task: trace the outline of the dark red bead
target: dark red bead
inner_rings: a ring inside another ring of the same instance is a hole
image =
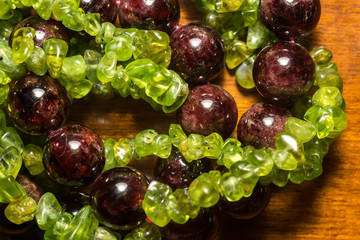
[[[116,230],[128,230],[136,226],[145,221],[146,216],[142,208],[142,202],[146,192],[148,184],[146,177],[139,172],[127,167],[117,167],[103,172],[95,181],[91,188],[90,197],[90,202],[96,216],[102,224]]]
[[[170,38],[170,45],[172,49],[172,56],[170,66],[170,68],[174,70],[181,75],[182,78],[187,82],[195,85],[202,84],[212,81],[220,74],[224,67],[225,63],[225,46],[219,33],[214,29],[201,23],[190,23],[185,25],[184,25],[174,31]]]
[[[16,30],[23,27],[31,27],[35,29],[34,45],[40,47],[41,47],[46,40],[50,38],[56,38],[61,39],[65,41],[69,44],[70,43],[69,30],[66,29],[61,23],[56,21],[52,19],[50,19],[47,21],[43,19],[38,16],[32,16],[23,20],[17,24],[14,28],[12,32],[9,41],[11,47],[12,43],[12,38]]]
[[[30,134],[38,135],[39,134],[45,134],[52,130],[54,130],[61,126],[65,119],[70,105],[70,101],[67,95],[66,89],[56,80],[48,76],[43,76],[29,75],[14,82],[10,89],[8,97],[8,113],[10,117],[19,129]]]
[[[291,113],[284,107],[280,105],[267,103],[257,103],[251,107],[244,113],[239,121],[237,129],[237,134],[239,141],[246,145],[250,145],[256,148],[260,148],[265,147],[275,148],[275,139],[278,133],[285,131],[286,118],[291,117]]]
[[[63,208],[64,211],[69,213],[75,216],[79,210],[83,207],[87,205],[89,205],[89,195],[85,193],[79,192],[72,192],[68,194],[62,194],[58,199]]]
[[[84,11],[86,13],[100,13],[102,23],[103,22],[110,22],[115,23],[116,21],[117,14],[118,8],[117,0],[80,0],[80,6]]]
[[[254,63],[253,72],[254,81],[257,89],[262,96],[268,100],[281,103],[282,104],[290,104],[308,92],[313,85],[315,74],[315,66],[313,61],[307,50],[298,44],[289,42],[278,42],[270,45],[262,50],[259,54]]]
[[[177,118],[185,132],[189,134],[192,133],[200,134],[205,136],[215,132],[220,134],[223,138],[227,138],[233,131],[237,123],[238,113],[236,103],[231,95],[223,88],[217,85],[210,84],[206,85],[198,86],[190,90],[188,97],[177,113]]]
[[[260,9],[260,13],[261,19],[265,26],[272,32],[280,39],[285,40],[294,40],[302,36],[306,35],[315,28],[319,21],[321,13],[321,7],[320,0],[261,0]]]
[[[90,129],[79,125],[67,125],[52,132],[47,139],[44,147],[43,156],[44,166],[49,175],[57,182],[64,185],[76,187],[89,185],[91,183],[101,174],[105,164],[105,149],[102,141],[97,134]]]
[[[132,27],[140,29],[147,29],[164,31],[170,35],[179,25],[180,11],[178,0],[154,0],[150,1],[146,0],[121,0],[119,7],[119,18],[121,26],[125,28],[129,28]]]

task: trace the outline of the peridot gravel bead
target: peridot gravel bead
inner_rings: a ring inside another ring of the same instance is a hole
[[[304,165],[303,166],[299,166],[295,169],[289,172],[289,180],[294,183],[296,184],[300,184],[301,183],[305,180],[305,176]]]
[[[335,87],[322,87],[315,92],[312,98],[312,102],[314,105],[325,106],[331,106],[329,107],[335,106],[339,107],[342,105],[343,101],[342,95],[339,89]]]
[[[159,229],[155,224],[151,224],[151,223],[146,222],[132,230],[130,233],[125,236],[124,240],[161,240],[161,234]]]
[[[30,55],[25,62],[26,68],[37,75],[41,76],[45,75],[47,71],[46,62],[46,54],[44,50],[42,48],[35,46],[33,50]]]
[[[254,50],[251,49],[246,46],[246,43],[243,42],[238,40],[236,40],[226,46],[226,64],[228,68],[233,69],[243,62],[253,54]]]
[[[129,97],[130,92],[129,90],[131,82],[129,77],[126,73],[125,70],[122,65],[118,65],[117,68],[116,73],[114,78],[111,82],[111,86],[119,93],[121,97],[126,98],[128,95]]]
[[[255,171],[260,175],[258,176],[265,176],[270,173],[273,167],[274,163],[272,156],[273,152],[273,150],[269,148],[263,148],[259,149],[254,149],[247,154],[247,161],[256,167]]]
[[[117,166],[117,163],[115,159],[115,151],[114,146],[116,142],[116,140],[111,138],[107,138],[104,142],[105,152],[105,165],[103,171],[105,171],[109,169],[113,168]]]
[[[44,240],[56,240],[60,239],[61,235],[67,230],[73,218],[73,217],[70,213],[64,212],[63,211],[58,219],[52,227],[45,231],[44,236]]]
[[[225,142],[221,150],[221,153],[217,161],[218,165],[225,165],[225,167],[230,168],[231,165],[236,162],[239,161],[243,160],[243,149],[239,146],[241,146],[241,143],[237,140],[233,138],[228,138]]]
[[[285,170],[292,170],[301,165],[305,162],[304,152],[304,148],[302,143],[293,135],[289,133],[279,133],[277,136],[275,141],[276,149],[281,151],[280,155],[276,155],[277,157],[278,158],[274,158],[274,162],[277,166],[279,168]],[[283,152],[287,152],[290,154],[288,155]],[[295,166],[294,160],[296,161],[296,165]]]
[[[152,181],[149,185],[146,192],[144,199],[142,203],[142,206],[147,216],[152,222],[161,227],[166,226],[171,220],[167,213],[166,208],[165,202],[166,200],[172,192],[171,188],[169,186],[156,181]]]
[[[80,99],[84,97],[90,92],[93,87],[93,83],[90,81],[86,79],[83,80],[75,83],[71,83],[69,87],[67,87],[68,94],[69,94],[71,98],[75,98]]]
[[[31,0],[20,0],[21,3],[25,6],[26,6],[30,7],[32,3],[31,4]]]
[[[211,0],[194,0],[194,3],[197,9],[202,12],[205,13],[211,12],[214,11],[214,2]]]
[[[167,158],[170,156],[172,149],[172,144],[171,140],[169,136],[164,134],[158,134],[154,139],[153,144],[154,154],[161,158]]]
[[[148,76],[149,76],[153,73],[158,71],[158,67],[157,66],[152,60],[148,59],[138,59],[128,64],[125,69],[127,75],[128,75],[132,82],[133,82],[140,88],[145,88],[150,80]]]
[[[24,149],[24,145],[21,138],[18,133],[16,129],[12,127],[7,127],[4,132],[0,139],[0,150],[1,148],[5,148],[11,146],[17,147],[16,148],[20,151],[18,152],[22,153]]]
[[[249,49],[255,49],[259,48],[266,38],[268,33],[268,32],[265,27],[262,23],[260,19],[258,19],[255,23],[249,26],[247,36],[247,40],[246,44]]]
[[[171,219],[173,221],[176,223],[181,224],[185,224],[188,220],[190,216],[186,214],[182,214],[181,211],[181,207],[179,203],[178,202],[177,196],[173,193],[171,194],[170,194],[165,203],[166,207],[167,214]]]
[[[33,28],[29,27],[24,27],[16,30],[13,36],[12,46],[13,56],[14,61],[18,63],[22,63],[27,60],[27,59],[31,54],[34,48],[34,43],[33,39],[35,35],[35,31]]]
[[[317,136],[319,139],[326,138],[334,128],[334,121],[333,116],[329,109],[325,107],[322,107],[317,105],[313,105],[312,107],[308,109],[304,116],[304,119],[309,122],[315,125],[316,127],[317,132]]]
[[[320,68],[320,69],[316,71],[315,79],[315,83],[320,87],[337,87],[342,93],[343,87],[343,81],[341,77],[335,69],[331,68]]]
[[[253,69],[253,65],[255,61],[256,57],[256,55],[252,55],[252,56],[245,60],[237,69],[235,75],[237,82],[240,86],[246,89],[251,89],[255,87],[255,84],[253,78],[253,72],[252,74]]]
[[[63,61],[67,54],[68,50],[68,44],[64,41],[60,39],[47,39],[43,44],[43,49],[44,49],[46,54],[47,54],[46,64],[48,68],[49,72],[52,77],[57,78],[58,74],[61,69]]]
[[[333,128],[327,137],[332,138],[338,137],[346,128],[348,123],[347,117],[343,110],[339,107],[327,107],[327,109],[331,112],[333,121],[334,122],[334,126]]]
[[[209,173],[204,173],[198,177],[190,184],[189,189],[189,194],[192,200],[201,207],[205,207],[205,208],[213,206],[218,202],[220,196],[218,191],[211,179]]]
[[[4,104],[2,103],[6,102],[9,90],[9,85],[5,84],[7,85],[1,85],[0,83],[0,104]]]
[[[319,139],[316,137],[313,138],[313,139],[308,142],[304,144],[305,151],[310,149],[314,149],[319,150],[322,155],[325,156],[329,150],[329,143],[325,140],[327,139]]]
[[[306,161],[303,166],[304,174],[304,179],[307,180],[311,180],[321,175],[323,171],[322,165],[323,159],[323,154],[317,149],[309,149],[305,151]]]
[[[78,8],[80,4],[80,0],[54,0],[53,2],[52,9],[52,13],[56,20],[61,21],[63,21],[67,14],[72,10],[74,10]]]
[[[125,138],[118,139],[120,140],[113,145],[115,159],[117,166],[124,166],[128,164],[131,161],[132,157],[132,151],[131,147],[130,142],[129,140]]]
[[[214,0],[214,7],[217,12],[234,12],[238,10],[242,4],[244,0]]]
[[[184,85],[187,85],[181,77],[175,72],[171,70],[169,70],[170,73],[171,83],[167,90],[161,95],[157,97],[154,97],[153,100],[164,107],[168,107],[173,105],[177,100],[178,98],[182,93],[182,92]]]
[[[4,112],[0,109],[0,136],[2,136],[6,130],[7,125],[6,122],[6,117]]]
[[[223,138],[217,133],[213,133],[203,138],[203,144],[204,152],[204,156],[211,159],[218,159],[221,153],[222,148],[224,144]]]
[[[107,22],[105,22],[101,24],[100,30],[98,34],[97,34],[95,39],[96,43],[106,43],[112,40],[113,37],[115,32],[116,27],[111,23]]]
[[[84,15],[85,15],[84,11],[80,8],[77,8],[79,9],[69,11],[64,18],[62,24],[67,28],[74,31],[80,31],[84,30],[85,24],[85,20]]]
[[[164,94],[169,88],[172,84],[173,83],[172,79],[172,75],[170,71],[167,69],[159,65],[157,68],[157,71],[153,72],[149,75],[149,79],[148,83],[145,88],[145,91],[146,95],[152,98],[156,98]]]
[[[142,131],[136,135],[135,140],[135,150],[137,154],[140,158],[143,157],[151,155],[154,153],[154,145],[153,143],[155,139],[158,134],[155,130],[151,129],[147,129],[147,130]]]
[[[323,46],[316,48],[310,51],[309,53],[313,60],[315,64],[319,65],[326,64],[330,62],[332,58],[332,54],[330,50],[327,48]]]
[[[259,175],[256,171],[256,166],[244,161],[240,161],[233,164],[230,169],[231,173],[237,178],[240,185],[244,191],[244,195],[245,197],[249,197],[252,193],[259,179]]]
[[[205,153],[203,145],[203,136],[198,134],[190,134],[187,139],[181,141],[178,148],[181,153],[184,157],[186,161],[191,162],[191,161],[203,158]]]
[[[98,65],[102,57],[102,56],[99,52],[92,50],[86,50],[84,53],[84,58],[86,66],[86,75],[89,80],[94,83],[100,82],[99,81],[97,75],[97,71]]]
[[[286,121],[285,127],[286,131],[287,132],[297,137],[298,140],[303,143],[310,141],[316,134],[316,128],[314,124],[305,121],[294,117],[288,117]]]
[[[88,33],[91,36],[95,36],[99,33],[101,28],[100,21],[100,13],[89,13],[84,15],[84,31]]]
[[[7,75],[9,77],[12,79],[18,79],[23,77],[26,73],[26,69],[24,64],[19,64],[14,61],[12,51],[7,42],[7,41],[0,40],[0,58],[2,59],[0,62],[0,70],[4,71]]]
[[[11,78],[9,78],[5,72],[1,70],[0,71],[0,84],[2,85],[9,84],[7,83],[11,82]]]
[[[221,185],[220,187],[221,181],[221,172],[218,170],[212,170],[208,172],[210,179],[213,184],[213,185],[222,197],[223,194],[221,190]]]
[[[274,172],[274,177],[272,179],[272,183],[279,187],[285,187],[289,179],[289,171],[280,169],[278,169],[275,165],[274,168],[273,167],[275,174]]]
[[[31,144],[27,144],[22,154],[22,156],[25,166],[32,176],[33,175],[37,175],[43,172],[44,171],[44,167],[42,159],[42,149],[38,146]]]
[[[171,113],[175,111],[179,108],[181,107],[181,106],[185,101],[186,100],[189,93],[189,87],[187,83],[185,83],[181,78],[182,86],[182,87],[178,96],[173,104],[169,106],[163,105],[162,108],[163,112],[166,113]],[[170,94],[172,92],[168,92],[167,90],[166,94]],[[175,77],[179,77],[179,78],[181,77],[177,76]]]
[[[103,227],[97,227],[93,233],[91,235],[89,240],[118,240],[118,238],[109,230]]]
[[[21,199],[25,196],[26,196],[26,192],[24,188],[17,182],[15,181],[14,176],[10,175],[0,179],[0,187],[1,185],[0,192],[0,203],[6,203],[15,202]]]
[[[77,56],[73,56],[64,58],[61,70],[61,76],[62,80],[73,82],[78,82],[84,80],[86,76],[86,64],[84,58],[80,55],[75,55]]]
[[[43,230],[46,230],[52,227],[54,223],[58,220],[62,211],[62,208],[56,198],[52,193],[48,192],[43,195],[38,203],[38,207],[37,207],[35,215],[37,223],[39,228]]]
[[[105,52],[108,53],[109,51],[113,51],[116,53],[118,62],[119,61],[125,61],[129,60],[132,56],[133,52],[132,45],[124,38],[118,38],[108,42],[105,46]]]
[[[224,195],[228,201],[233,202],[240,200],[244,195],[244,191],[239,182],[237,178],[229,172],[225,173],[224,173],[221,178],[221,189]]]
[[[6,20],[12,18],[12,17],[14,13],[12,9],[11,10],[10,2],[7,0],[3,1],[0,1],[0,19],[2,20]]]
[[[49,20],[52,13],[53,7],[52,9],[53,0],[32,0],[32,6],[40,17],[46,20]]]
[[[0,156],[0,178],[3,178],[10,175],[16,178],[21,168],[22,164],[22,160],[21,155],[17,148],[10,146],[1,151]]]
[[[244,24],[243,27],[245,27],[249,26],[253,24],[257,21],[258,17],[258,12],[259,4],[260,0],[244,0],[244,1],[240,8],[240,12],[244,20]]]
[[[7,219],[11,222],[19,225],[20,224],[27,222],[32,221],[35,215],[36,208],[37,206],[35,200],[32,198],[27,196],[23,198],[18,201],[10,203],[6,208],[5,207],[4,213]]]
[[[117,56],[115,52],[111,51],[110,51],[103,56],[98,65],[97,72],[97,76],[100,81],[104,83],[105,83],[109,82],[113,80],[115,76],[117,68],[116,69],[117,61]]]
[[[181,141],[186,139],[187,137],[182,128],[181,125],[177,124],[170,124],[169,131],[169,135],[172,141],[172,144],[176,147],[178,147]]]

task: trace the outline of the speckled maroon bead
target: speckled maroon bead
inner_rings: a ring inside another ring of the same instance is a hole
[[[144,0],[121,0],[119,7],[119,18],[121,26],[125,28],[129,28],[132,27],[140,29],[147,29],[164,31],[170,35],[179,25],[180,11],[178,0],[150,0],[152,1]]]
[[[50,19],[47,21],[43,19],[38,16],[31,16],[27,18],[18,23],[14,28],[12,32],[9,40],[10,46],[12,45],[12,41],[13,35],[17,29],[24,27],[31,27],[35,29],[34,45],[40,47],[41,47],[46,40],[50,38],[56,38],[61,39],[65,41],[69,44],[70,43],[69,32],[61,23],[56,21],[52,19]]]
[[[102,224],[116,230],[120,229],[123,230],[128,230],[136,226],[145,221],[146,216],[142,208],[142,202],[146,192],[148,184],[146,177],[139,172],[127,167],[117,167],[103,172],[95,181],[91,188],[90,197],[90,203],[97,217]]]
[[[237,219],[249,219],[253,218],[261,213],[265,209],[269,202],[271,195],[271,189],[270,185],[266,186],[262,186],[259,182],[255,187],[251,196],[249,197],[242,197],[239,201],[235,202],[231,202],[227,201],[225,197],[221,197],[215,208],[219,214],[223,214]]]
[[[246,145],[250,145],[256,148],[260,148],[265,147],[275,148],[275,139],[278,133],[285,131],[286,118],[291,117],[291,113],[284,107],[280,105],[268,103],[257,103],[251,107],[244,113],[239,121],[237,129],[237,134],[239,141]]]
[[[315,74],[315,65],[309,53],[303,47],[298,44],[289,42],[278,42],[270,45],[262,50],[259,54],[254,63],[253,72],[253,76],[256,88],[263,97],[270,101],[278,102],[282,104],[290,104],[308,92],[313,85]]]
[[[117,15],[118,7],[117,0],[80,0],[80,6],[84,11],[86,13],[100,13],[102,22],[110,22],[115,23]]]
[[[261,0],[260,9],[260,13],[261,19],[265,26],[279,38],[279,39],[286,40],[296,39],[302,36],[306,35],[315,28],[319,21],[321,13],[321,7],[320,0]]]
[[[102,141],[98,135],[90,129],[86,127],[78,125],[67,125],[52,132],[48,137],[46,141],[43,153],[43,160],[45,169],[52,179],[59,183],[64,185],[76,187],[89,185],[91,183],[101,174],[105,164],[105,149]]]
[[[156,180],[160,182],[168,185],[174,190],[181,188],[188,188],[192,181],[197,177],[203,173],[208,172],[213,169],[210,159],[201,159],[194,161],[190,163],[185,160],[181,153],[177,150],[173,150],[171,154],[168,159],[163,159],[159,158],[156,166],[154,175]]]
[[[205,136],[215,132],[219,133],[223,138],[227,138],[235,128],[238,116],[238,112],[236,103],[231,95],[223,88],[217,85],[210,84],[206,85],[198,86],[190,90],[188,97],[177,113],[177,118],[185,132],[189,134],[192,133],[200,134]]]
[[[214,29],[201,23],[189,23],[178,28],[170,37],[170,45],[172,49],[172,56],[170,66],[170,68],[174,70],[181,75],[182,78],[187,82],[194,85],[203,84],[212,81],[220,74],[224,67],[225,63],[225,46],[219,33]]]
[[[7,107],[9,116],[20,130],[34,135],[45,134],[52,130],[54,130],[61,126],[65,119],[70,105],[70,101],[67,95],[66,89],[56,80],[48,76],[43,76],[29,75],[14,82],[9,91]]]

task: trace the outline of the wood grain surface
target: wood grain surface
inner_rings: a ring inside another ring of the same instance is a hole
[[[268,206],[260,215],[251,220],[244,221],[221,218],[219,232],[216,239],[339,239],[360,239],[360,139],[359,135],[360,121],[360,42],[359,38],[360,30],[360,0],[322,0],[322,14],[320,22],[315,30],[309,37],[314,46],[323,45],[331,49],[344,82],[343,95],[347,104],[346,113],[349,121],[347,130],[331,145],[331,149],[324,160],[324,173],[317,179],[297,185],[289,183],[285,188],[274,187],[272,197]],[[176,123],[175,115],[156,112],[147,104],[140,100],[115,98],[107,101],[97,101],[89,103],[75,102],[72,107],[69,122],[80,123],[92,128],[103,138],[111,137],[117,139],[124,137],[133,137],[140,131],[151,127],[161,133],[166,133],[170,123]],[[237,103],[240,117],[244,111],[253,104],[261,100],[256,91],[246,91],[237,86],[233,71],[225,70],[217,83],[221,85],[233,95]],[[201,21],[202,14],[197,12],[191,0],[180,0],[182,12],[181,24],[196,21]],[[136,167],[150,175],[152,171],[152,163],[151,159],[140,165],[136,163]]]

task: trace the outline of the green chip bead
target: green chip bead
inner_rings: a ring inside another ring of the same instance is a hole
[[[301,97],[297,100],[296,100],[291,109],[291,113],[293,116],[294,117],[298,117],[296,118],[302,119],[309,108],[312,107],[312,96],[305,96]]]
[[[289,172],[289,180],[293,183],[298,184],[302,183],[305,179],[305,176],[304,165],[300,166],[299,166],[295,169]]]
[[[109,230],[103,227],[97,227],[93,233],[91,235],[89,239],[90,240],[118,240],[118,238]]]
[[[327,48],[323,46],[316,48],[310,51],[309,53],[313,60],[315,64],[319,65],[326,64],[330,62],[332,58],[332,52]]]
[[[214,4],[213,0],[194,0],[194,3],[197,9],[202,12],[205,13],[214,11]]]
[[[214,7],[217,12],[234,12],[238,10],[242,4],[244,0],[214,0]]]
[[[152,72],[149,76],[149,80],[147,86],[146,84],[145,91],[146,95],[152,98],[156,98],[164,94],[169,88],[172,84],[173,83],[172,78],[172,73],[167,69],[159,65],[157,69],[157,71]]]
[[[240,161],[233,164],[230,169],[231,173],[238,179],[238,182],[241,186],[244,191],[244,195],[245,197],[249,197],[252,193],[259,179],[259,176],[256,170],[256,166],[244,161]]]
[[[54,0],[53,2],[52,9],[52,13],[56,20],[61,21],[63,21],[69,12],[78,8],[80,4],[80,0]]]
[[[163,106],[164,107],[169,107],[173,105],[183,93],[183,88],[186,84],[187,85],[181,77],[175,72],[171,70],[169,70],[170,74],[171,82],[170,86],[167,89],[162,95],[153,98],[155,102]],[[154,84],[157,81],[153,81]]]
[[[94,83],[98,83],[99,81],[97,75],[97,71],[98,65],[102,57],[102,56],[99,52],[92,50],[89,49],[84,52],[84,58],[86,66],[86,75],[89,80]]]
[[[187,98],[187,97],[189,93],[189,87],[187,83],[185,83],[181,78],[182,83],[182,87],[180,91],[178,96],[173,104],[169,106],[163,105],[162,108],[163,112],[166,113],[171,113],[175,111],[179,108],[180,108]],[[180,78],[180,76],[176,76],[176,78]],[[167,92],[165,93],[169,94],[172,92]]]
[[[305,151],[311,149],[315,149],[319,151],[324,156],[328,153],[329,149],[329,143],[325,140],[327,139],[319,139],[316,137],[315,136],[312,140],[304,144]]]
[[[6,203],[15,202],[21,199],[25,196],[26,196],[26,192],[24,188],[17,182],[15,181],[14,176],[10,175],[0,179],[0,203]]]
[[[72,83],[67,87],[68,94],[69,94],[71,98],[74,98],[79,99],[83,98],[88,94],[89,94],[93,87],[93,83],[90,81],[86,79],[83,80],[83,81]]]
[[[51,16],[53,8],[52,9],[53,0],[32,0],[32,6],[40,17],[46,20],[49,20]]]
[[[335,106],[339,107],[342,106],[343,102],[342,94],[341,93],[339,89],[335,87],[322,87],[315,92],[312,98],[312,102],[314,105],[325,106],[331,106],[329,107]]]
[[[4,85],[9,83],[11,82],[11,78],[9,78],[7,74],[2,70],[0,70],[0,85]]]
[[[41,76],[45,75],[47,71],[46,62],[46,54],[44,50],[42,48],[35,46],[29,57],[26,59],[25,64],[27,69],[37,75]]]
[[[192,200],[201,207],[205,207],[206,208],[214,206],[218,201],[220,197],[219,192],[217,189],[210,176],[209,173],[204,173],[198,177],[190,184],[189,189],[189,194]]]
[[[233,69],[243,62],[253,54],[254,50],[247,47],[245,42],[238,40],[236,40],[226,46],[226,63],[228,67],[228,68]]]
[[[5,133],[7,125],[6,120],[6,116],[3,110],[0,109],[0,136],[1,136]]]
[[[222,148],[224,144],[223,138],[217,133],[213,133],[203,138],[203,144],[204,152],[204,156],[211,159],[218,159],[221,153]]]
[[[339,107],[328,107],[327,109],[331,112],[333,121],[334,123],[334,127],[331,131],[327,137],[330,138],[334,138],[340,136],[341,133],[346,129],[348,122],[347,117],[344,111]]]
[[[13,146],[10,146],[1,151],[0,156],[0,178],[3,178],[10,175],[16,178],[21,168],[22,164],[22,158],[20,153],[18,149]]]
[[[139,59],[134,61],[133,61],[127,65],[125,69],[126,73],[133,82],[140,88],[145,88],[150,80],[149,76],[153,73],[158,71],[158,67],[152,60],[148,59]]]
[[[321,175],[323,171],[322,165],[323,159],[323,154],[317,149],[309,149],[305,151],[306,161],[303,166],[304,174],[304,179],[307,180],[312,180],[317,177]]]
[[[24,6],[31,7],[32,2],[31,4],[31,2],[33,1],[29,0],[20,0],[20,1]]]
[[[108,170],[117,166],[117,162],[115,159],[115,150],[114,146],[116,142],[116,140],[111,138],[107,138],[104,142],[105,154],[105,162],[104,171]],[[131,148],[130,149],[131,151]]]
[[[85,15],[84,11],[80,8],[77,8],[79,9],[69,11],[64,18],[62,24],[67,28],[74,31],[79,31],[77,32],[84,30],[85,26],[85,20],[84,15]]]
[[[14,13],[12,9],[11,10],[11,5],[9,4],[11,4],[9,0],[3,0],[1,1],[0,2],[0,19],[2,20],[6,20],[12,18]]]
[[[86,76],[86,64],[84,58],[80,55],[75,55],[77,56],[73,56],[64,58],[61,70],[61,76],[62,80],[73,82],[78,82],[84,80]]]
[[[87,205],[86,205],[78,211],[78,212],[74,217],[70,223],[67,229],[65,230],[61,236],[60,240],[69,240],[67,239],[78,240],[89,239],[93,231],[99,226],[99,222],[96,218],[92,211],[91,206]]]
[[[126,73],[124,68],[122,65],[118,65],[120,66],[117,66],[117,70],[114,78],[111,82],[111,86],[119,93],[121,97],[126,98],[128,95],[129,97],[130,91],[129,92],[131,81],[129,77]]]
[[[43,49],[44,49],[47,56],[46,62],[49,72],[52,77],[57,78],[58,74],[61,69],[63,61],[67,54],[68,50],[68,44],[64,41],[60,39],[47,39],[43,44]]]
[[[84,15],[84,31],[86,32],[91,36],[95,36],[99,33],[101,28],[100,21],[100,13],[88,13]]]
[[[158,136],[158,134],[155,130],[151,129],[146,130],[142,131],[136,135],[135,140],[135,150],[137,154],[140,158],[154,154],[154,146],[153,142],[155,141],[156,136]]]
[[[37,207],[35,215],[37,223],[39,228],[43,230],[46,230],[52,227],[54,223],[58,220],[61,214],[62,210],[62,208],[59,203],[55,196],[52,193],[48,192],[43,195],[42,196],[38,203],[38,207]]]
[[[131,43],[126,39],[124,38],[118,38],[110,41],[105,45],[105,52],[107,53],[110,51],[112,51],[116,53],[118,62],[119,61],[126,61],[130,59],[132,57],[133,51]]]
[[[115,52],[111,51],[110,51],[103,56],[99,63],[97,70],[97,76],[100,81],[104,83],[106,83],[111,81],[114,79],[117,69],[116,64],[117,66],[117,56]]]
[[[286,133],[279,133],[277,136],[275,141],[276,149],[273,156],[275,165],[279,168],[283,170],[294,170],[298,166],[302,165],[305,161],[304,150],[303,144],[293,135],[285,132]]]
[[[61,235],[67,230],[73,218],[73,217],[70,213],[66,212],[62,212],[59,218],[58,219],[52,227],[46,230],[44,234],[44,240],[56,240],[60,239]]]
[[[194,160],[202,159],[205,155],[205,150],[203,146],[204,142],[203,141],[204,136],[197,134],[190,134],[187,139],[182,140],[179,145],[179,150],[184,157],[186,161],[191,162]]]
[[[36,201],[32,198],[27,196],[18,201],[10,203],[6,208],[5,207],[4,213],[7,219],[11,222],[18,225],[27,222],[32,221],[34,218],[37,205],[36,206]]]
[[[13,55],[12,50],[8,44],[7,41],[0,40],[0,59],[2,59],[0,62],[0,70],[1,70],[6,73],[6,75],[12,79],[17,79],[21,78],[26,75],[26,69],[24,64],[20,64],[15,62],[13,58]]]
[[[154,154],[161,158],[167,158],[170,156],[172,149],[172,144],[171,139],[168,135],[162,134],[158,134],[154,139],[153,144]]]
[[[249,26],[247,36],[247,40],[246,44],[249,49],[256,49],[260,47],[266,38],[268,33],[268,32],[260,19],[258,19],[255,23]]]
[[[256,55],[252,55],[252,56],[245,60],[237,69],[235,73],[235,76],[238,84],[242,87],[246,89],[251,89],[255,87],[255,84],[253,78],[253,67],[256,57]]]
[[[186,214],[183,214],[179,211],[181,211],[181,207],[179,203],[178,202],[177,196],[172,193],[166,200],[165,204],[166,206],[167,214],[171,219],[173,221],[176,223],[181,224],[185,224],[188,220],[190,216]]]
[[[325,68],[320,68],[320,69],[316,71],[315,78],[315,82],[320,88],[325,87],[337,87],[342,93],[343,87],[343,81],[341,77],[336,70],[332,68],[328,68],[324,67]]]
[[[286,121],[285,127],[286,131],[287,132],[295,136],[300,142],[304,143],[310,141],[316,134],[316,128],[314,124],[305,121],[294,117],[288,117]]]
[[[326,138],[334,128],[334,122],[333,115],[329,109],[325,107],[322,107],[317,105],[313,105],[312,107],[308,109],[304,116],[304,119],[309,122],[315,125],[316,127],[317,132],[317,136],[319,139]]]
[[[113,145],[115,159],[117,166],[125,166],[131,161],[132,157],[132,150],[131,145],[129,140],[125,138],[118,139],[120,140]]]
[[[233,138],[228,138],[225,142],[222,148],[221,153],[217,161],[218,165],[225,165],[225,167],[230,168],[233,163],[243,160],[243,149],[239,146],[241,146],[241,143],[237,140]]]
[[[111,23],[109,22],[105,22],[101,24],[100,30],[98,34],[97,34],[95,39],[96,43],[106,43],[112,40],[113,37],[115,32],[116,27]]]
[[[233,24],[231,21],[233,13],[227,13],[229,12],[220,13],[216,11],[213,11],[209,12],[205,15],[204,20],[205,24],[206,24],[212,27],[216,30],[221,34],[223,34],[229,31],[230,32],[233,26]],[[227,37],[223,39],[226,44],[227,44],[228,37]]]
[[[233,202],[240,200],[244,195],[244,191],[239,182],[238,178],[233,175],[232,173],[228,172],[226,173],[224,173],[221,178],[221,189],[225,197],[228,201]]]
[[[240,10],[244,23],[244,27],[250,26],[256,22],[258,18],[258,9],[260,4],[260,0],[244,0],[243,4],[241,6]]]
[[[273,152],[273,150],[269,148],[262,148],[260,149],[254,149],[247,154],[247,161],[256,167],[255,171],[260,175],[258,176],[264,176],[268,175],[271,171],[273,167],[274,163],[272,156]]]
[[[155,224],[151,224],[151,223],[146,222],[132,230],[130,233],[125,236],[124,240],[161,240],[161,233],[159,229]]]
[[[2,148],[6,148],[12,146],[13,146],[18,149],[20,153],[22,153],[24,149],[24,145],[23,142],[16,129],[12,127],[7,127],[2,135],[0,139],[0,149]]]
[[[30,173],[32,175],[37,175],[43,172],[44,170],[42,155],[43,150],[40,147],[33,144],[27,144],[22,154],[22,157],[24,161],[24,164],[27,169]]]
[[[275,165],[273,169],[274,171],[274,175],[272,179],[272,183],[279,187],[284,187],[288,183],[289,177],[289,171],[280,169],[278,169]]]
[[[22,63],[27,60],[27,59],[31,54],[34,48],[34,43],[33,39],[35,35],[35,31],[33,28],[29,27],[24,27],[16,30],[13,36],[12,45],[13,57],[14,61],[18,63]]]
[[[172,192],[171,188],[169,186],[156,181],[152,181],[148,187],[143,201],[142,206],[148,218],[155,224],[161,227],[166,226],[171,220],[167,213],[166,208],[165,202],[166,200]]]

